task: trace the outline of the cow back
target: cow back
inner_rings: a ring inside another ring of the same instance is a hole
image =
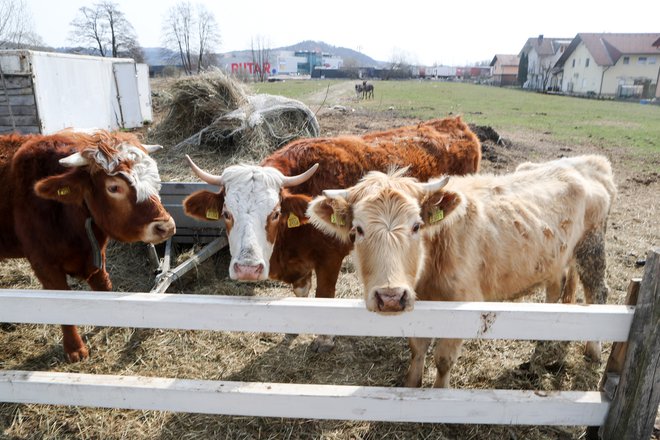
[[[385,131],[369,133],[363,136],[346,136],[326,138],[307,138],[294,141],[274,153],[263,161],[261,165],[275,167],[286,175],[294,175],[304,172],[316,163],[320,164],[319,170],[307,182],[291,189],[292,192],[314,196],[329,188],[345,188],[355,185],[367,171],[377,171],[386,172],[394,168],[409,167],[408,174],[422,181],[444,174],[455,174],[462,175],[478,172],[481,158],[481,146],[477,137],[461,119],[461,117],[431,120],[417,125],[407,126]]]

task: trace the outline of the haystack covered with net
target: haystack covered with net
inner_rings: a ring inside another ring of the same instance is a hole
[[[167,113],[156,129],[156,136],[162,142],[173,144],[176,150],[199,146],[221,149],[223,154],[228,154],[240,160],[259,160],[289,141],[302,137],[317,137],[320,132],[319,124],[313,112],[302,102],[280,96],[262,94],[252,95],[244,85],[218,70],[198,76],[184,78],[174,82],[166,92],[162,105]]]

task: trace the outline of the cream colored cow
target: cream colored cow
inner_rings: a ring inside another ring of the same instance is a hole
[[[524,164],[516,172],[506,175],[472,175],[439,179],[424,184],[404,175],[405,169],[389,175],[377,172],[370,173],[355,186],[345,190],[327,190],[310,204],[308,214],[313,224],[324,232],[354,243],[355,263],[364,288],[366,306],[369,310],[382,313],[397,313],[412,309],[415,300],[474,301],[495,301],[512,300],[528,294],[537,286],[546,286],[547,301],[554,302],[560,298],[565,276],[575,268],[583,286],[587,303],[604,303],[606,299],[604,235],[608,213],[616,193],[609,161],[605,157],[592,155],[558,160],[541,164]],[[435,361],[438,372],[434,387],[449,387],[449,372],[459,353],[462,341],[457,339],[439,339],[435,351]],[[410,338],[412,358],[405,382],[405,386],[421,386],[425,355],[431,339]],[[597,360],[600,355],[599,343],[589,342],[586,353]]]

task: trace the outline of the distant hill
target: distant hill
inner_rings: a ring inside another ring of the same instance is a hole
[[[152,66],[165,65],[173,65],[179,63],[178,57],[178,53],[169,49],[161,47],[142,47],[145,63]]]
[[[333,46],[323,42],[307,40],[290,46],[274,48],[270,48],[271,52],[286,51],[319,51],[341,57],[345,63],[349,63],[359,67],[380,67],[385,63],[377,61],[366,55],[348,48]],[[166,65],[176,63],[177,57],[177,53],[168,49],[156,47],[143,48],[146,63],[150,65]],[[247,59],[251,58],[251,50],[247,49],[246,50],[226,52],[217,54],[222,58],[232,58]]]

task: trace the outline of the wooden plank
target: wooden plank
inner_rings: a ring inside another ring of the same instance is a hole
[[[36,115],[30,116],[18,116],[14,115],[13,117],[9,116],[0,116],[0,126],[11,126],[13,121],[16,126],[33,126],[38,125],[38,120]]]
[[[627,352],[616,393],[601,432],[603,440],[650,439],[660,402],[660,247],[649,252],[646,262],[644,275],[640,286],[635,314],[631,326]]]
[[[28,87],[32,87],[32,82],[31,75],[23,75],[5,74],[4,77],[5,78],[4,85],[8,91],[11,90],[20,89]],[[0,93],[3,93],[3,90],[0,90]]]
[[[37,114],[36,110],[36,106],[18,105],[20,106],[11,106],[11,113],[15,116],[36,116]],[[0,116],[9,116],[10,114],[9,108],[5,105],[0,105]]]
[[[12,133],[16,131],[20,133],[27,134],[36,134],[40,133],[40,128],[37,126],[26,126],[28,127],[23,126],[14,128],[10,126],[0,126],[0,134],[7,134]]]
[[[0,322],[89,325],[202,330],[322,334],[364,336],[470,338],[481,339],[562,340],[590,340],[623,341],[627,340],[634,309],[624,305],[589,305],[522,303],[416,302],[415,311],[393,315],[384,315],[367,311],[363,300],[359,299],[233,297],[229,296],[102,292],[18,290],[0,290]]]
[[[35,100],[33,95],[21,95],[17,96],[9,96],[9,103],[16,106],[23,105],[35,105]],[[4,95],[5,94],[0,93],[0,105],[5,105],[6,107],[7,100]]]
[[[608,401],[602,393],[577,391],[551,392],[504,390],[417,389],[407,388],[293,384],[277,383],[216,381],[131,376],[98,375],[52,372],[0,371],[0,401],[25,404],[30,403],[180,412],[245,416],[400,422],[541,425],[595,425],[602,423],[608,408]]]

